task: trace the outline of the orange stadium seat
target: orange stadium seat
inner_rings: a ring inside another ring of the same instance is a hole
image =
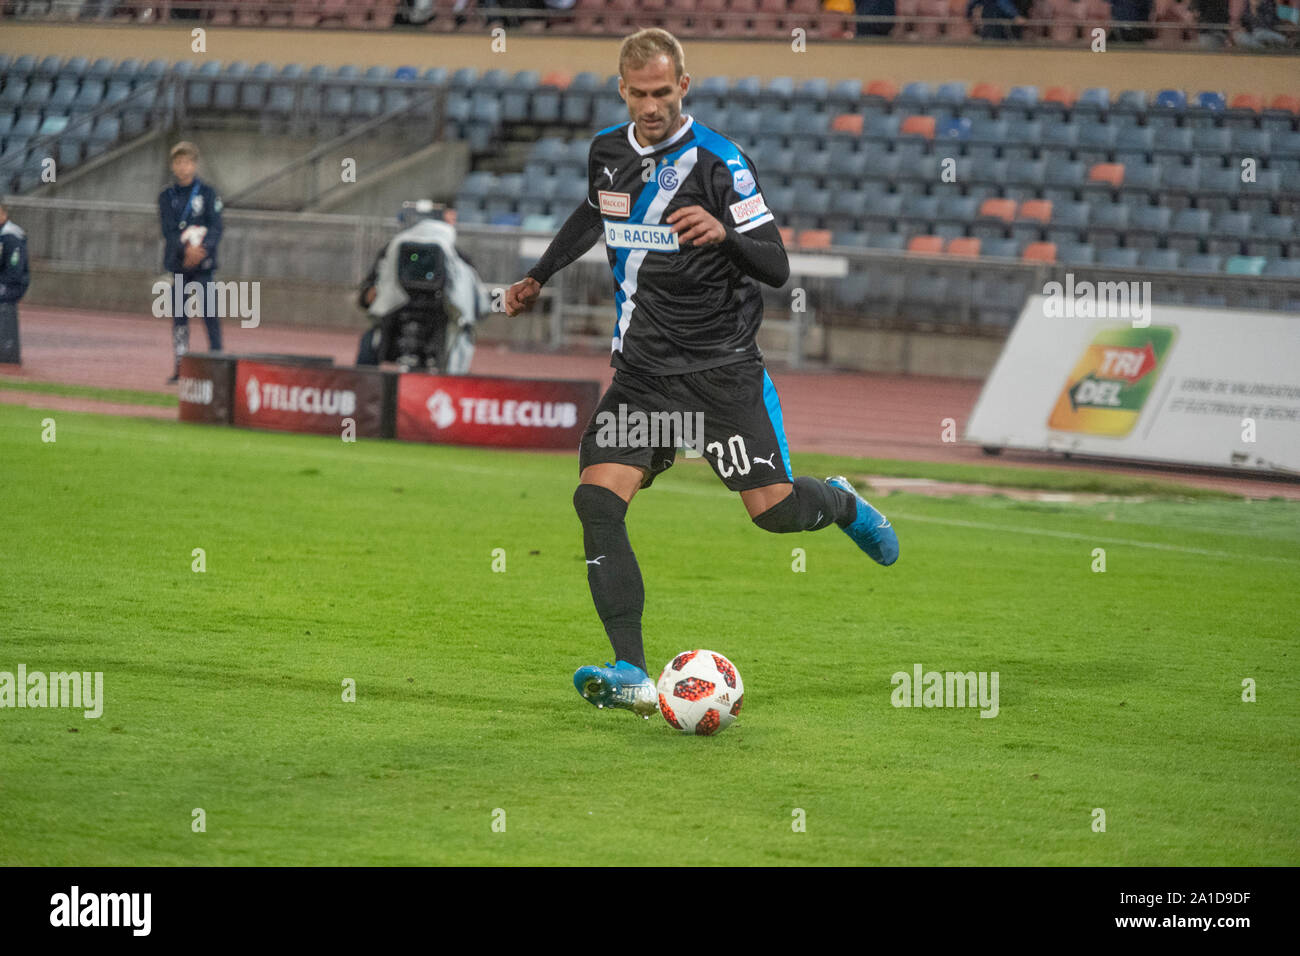
[[[886,100],[891,101],[897,96],[898,90],[897,86],[889,81],[881,80],[872,80],[867,85],[864,91],[865,96],[879,97]]]
[[[540,85],[544,87],[549,87],[561,89],[567,89],[572,81],[572,74],[562,71],[549,71],[541,78]]]
[[[807,229],[797,233],[796,245],[803,248],[829,248],[832,243],[832,231],[824,229]]]
[[[795,231],[790,227],[781,226],[779,229],[783,244],[788,247],[795,245]]]
[[[1075,93],[1067,87],[1055,86],[1047,89],[1042,98],[1044,102],[1058,103],[1067,108],[1073,106],[1076,99]]]
[[[978,257],[980,253],[981,239],[973,237],[960,237],[949,240],[946,251],[950,255],[966,257]]]
[[[1050,222],[1052,214],[1052,204],[1050,200],[1035,199],[1022,202],[1017,212],[1016,218],[1022,221],[1036,221],[1045,223]]]
[[[930,235],[917,235],[912,237],[907,241],[906,251],[910,253],[933,254],[940,254],[943,250],[944,241],[942,237]]]
[[[981,202],[977,215],[983,218],[994,218],[1009,222],[1014,219],[1016,208],[1016,200],[992,197]]]
[[[1300,97],[1290,96],[1292,95],[1279,94],[1273,99],[1269,105],[1269,109],[1287,111],[1294,113],[1300,113]]]
[[[1116,188],[1122,187],[1125,171],[1125,165],[1118,163],[1099,163],[1094,165],[1089,169],[1088,182],[1107,182]]]
[[[1056,244],[1051,242],[1030,242],[1023,251],[1021,258],[1026,261],[1038,261],[1052,263],[1056,262]]]
[[[1263,103],[1261,97],[1253,94],[1243,93],[1239,93],[1234,95],[1228,105],[1232,109],[1239,109],[1250,110],[1254,112],[1260,112],[1263,108]]]
[[[995,84],[980,81],[973,86],[968,96],[969,100],[982,100],[994,105],[1001,103],[1004,97],[1003,89]]]
[[[833,118],[830,129],[834,132],[847,133],[856,136],[861,136],[864,125],[864,117],[859,114],[840,114]]]
[[[936,117],[927,115],[911,115],[904,118],[900,128],[900,136],[920,136],[926,139],[934,140],[936,125]]]

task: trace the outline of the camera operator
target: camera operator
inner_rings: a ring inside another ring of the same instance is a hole
[[[356,364],[373,365],[386,361],[397,362],[404,371],[417,370],[454,374],[467,374],[474,350],[473,327],[478,318],[490,310],[487,292],[474,268],[455,247],[455,228],[441,218],[444,210],[427,200],[405,204],[398,220],[406,227],[383,248],[362,284],[358,304],[369,312],[376,323],[361,336]]]

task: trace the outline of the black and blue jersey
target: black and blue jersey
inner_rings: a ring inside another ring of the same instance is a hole
[[[614,278],[616,313],[611,346],[613,367],[653,375],[680,374],[762,357],[754,340],[763,316],[759,281],[778,287],[788,279],[788,264],[777,226],[764,201],[752,161],[735,143],[687,115],[680,129],[660,143],[644,147],[637,142],[631,121],[599,131],[589,149],[587,201],[565,223],[546,254],[528,274],[543,283],[557,270],[577,258],[603,236]],[[676,209],[698,205],[719,220],[727,231],[724,243],[681,245],[665,219]]]

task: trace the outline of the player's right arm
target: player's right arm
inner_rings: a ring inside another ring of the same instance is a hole
[[[594,246],[603,231],[603,222],[597,206],[590,197],[597,193],[593,186],[592,168],[594,161],[589,150],[588,169],[588,196],[569,216],[543,255],[525,277],[511,286],[507,291],[504,303],[507,315],[513,316],[532,307],[540,294],[541,288],[555,273],[578,259]]]

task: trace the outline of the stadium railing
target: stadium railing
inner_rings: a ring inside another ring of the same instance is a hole
[[[899,0],[894,16],[862,16],[823,9],[817,0],[747,0],[728,4],[718,0],[668,4],[663,2],[634,3],[629,0],[579,0],[569,11],[510,6],[509,0],[493,8],[472,4],[459,11],[452,0],[402,5],[393,0],[112,0],[11,0],[0,5],[0,17],[57,21],[119,21],[161,24],[191,22],[226,27],[313,27],[375,30],[414,29],[453,33],[479,31],[495,24],[553,36],[618,35],[645,26],[661,26],[686,39],[789,39],[795,29],[802,30],[805,38],[967,44],[992,43],[1052,46],[1090,44],[1096,28],[1107,30],[1107,43],[1196,48],[1208,39],[1215,48],[1238,49],[1230,38],[1241,30],[1242,0],[1230,0],[1228,23],[1201,23],[1176,5],[1154,9],[1152,19],[1138,21],[1115,20],[1105,0],[1034,4],[1027,17],[1012,21],[966,15],[966,0]],[[1296,7],[1280,5],[1283,51],[1296,49]],[[1261,47],[1247,38],[1241,39],[1240,50],[1257,53]]]
[[[1150,281],[1152,302],[1227,308],[1260,308],[1300,312],[1300,276],[1208,274],[849,248],[792,250],[792,277],[781,290],[764,289],[768,332],[783,333],[789,363],[838,361],[827,343],[841,330],[895,330],[999,338],[1007,333],[1027,296],[1072,273],[1075,286],[1084,281]],[[377,217],[259,212],[227,208],[220,258],[222,279],[261,280],[264,303],[279,289],[276,308],[264,310],[268,321],[360,327],[361,315],[353,306],[356,289],[377,251],[397,231],[396,219]],[[62,285],[83,281],[82,273],[92,273],[101,309],[146,313],[151,297],[145,294],[162,258],[156,209],[153,205],[14,197],[4,204],[28,232],[37,304],[41,303],[40,274],[57,273]],[[607,347],[613,313],[609,269],[599,247],[548,283],[548,312],[502,321],[495,328],[514,344],[534,348]],[[535,259],[534,248],[547,242],[550,234],[487,226],[460,227],[459,244],[491,287],[503,287],[519,278]]]

